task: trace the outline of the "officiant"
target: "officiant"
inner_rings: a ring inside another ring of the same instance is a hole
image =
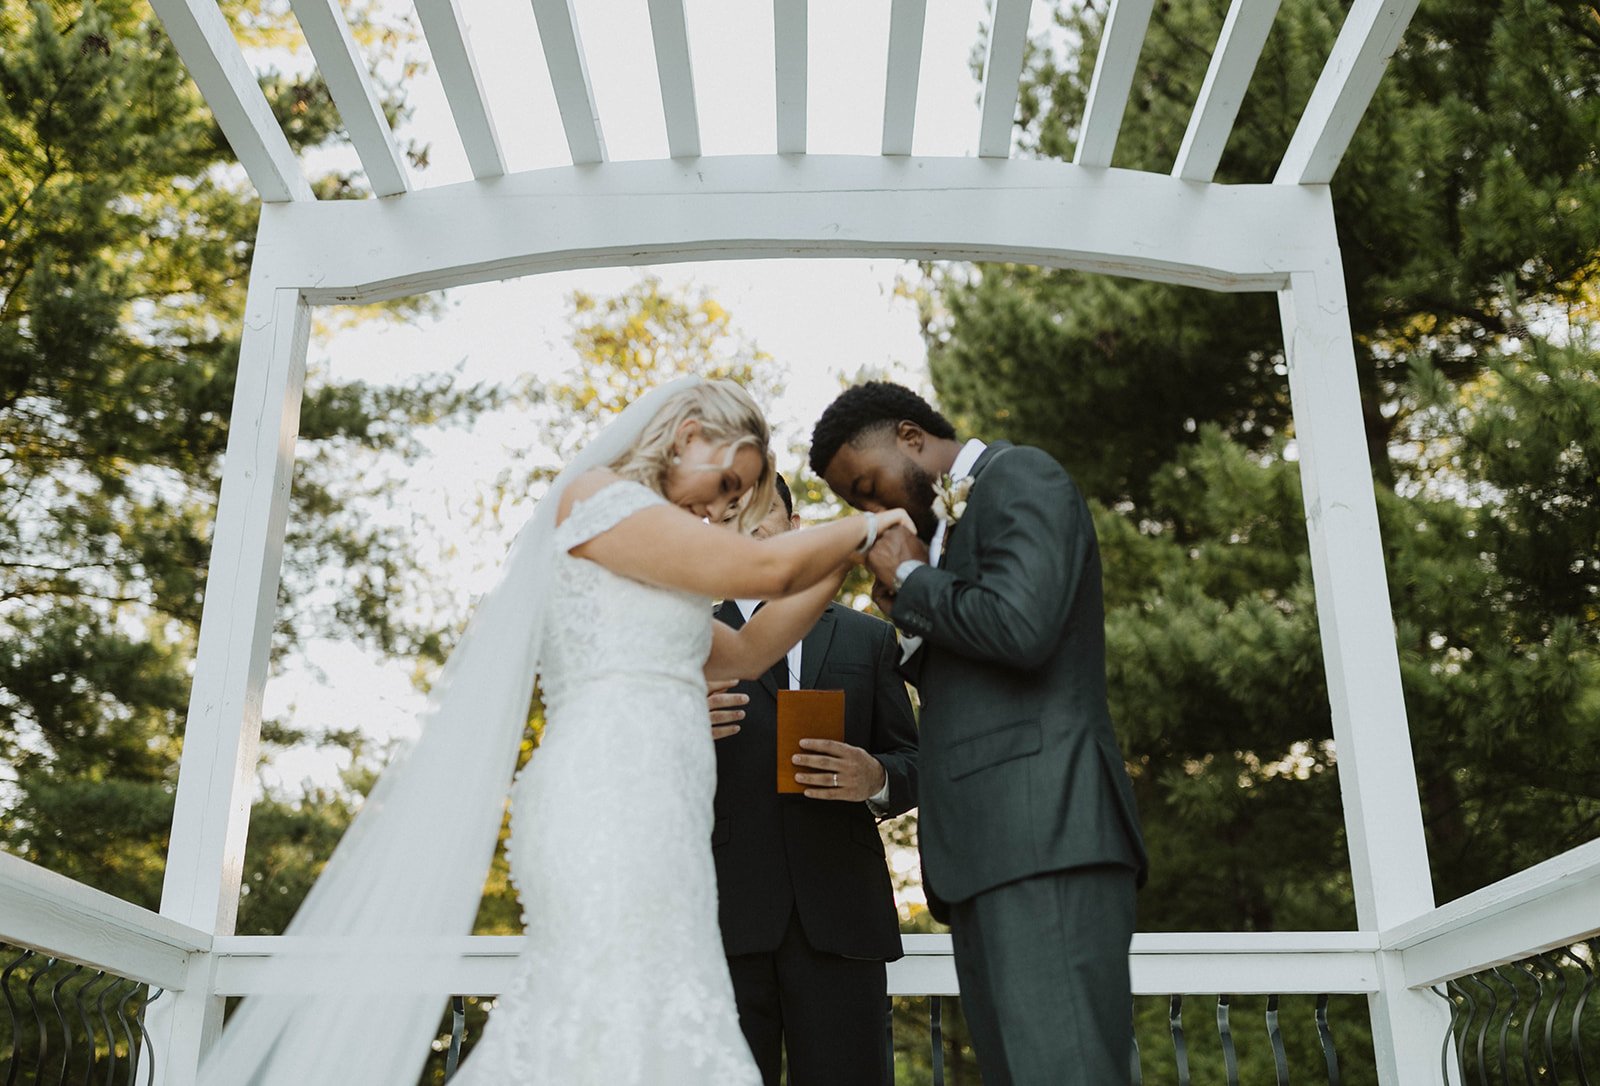
[[[711,697],[716,719],[738,723],[717,728],[717,785],[712,842],[719,892],[721,929],[742,1028],[767,1086],[777,1086],[782,1052],[790,1086],[883,1086],[893,1080],[886,1020],[886,963],[902,956],[897,914],[877,822],[916,806],[916,730],[910,700],[896,667],[900,655],[892,625],[833,603],[806,637],[765,676]],[[780,794],[777,789],[777,694],[782,689],[844,690],[844,741],[807,739],[792,771],[804,792]],[[753,534],[762,539],[799,527],[791,492],[779,475],[777,499]],[[729,599],[719,607],[718,618],[736,628],[742,626],[762,601]]]

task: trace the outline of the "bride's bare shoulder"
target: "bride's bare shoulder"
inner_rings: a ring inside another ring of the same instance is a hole
[[[558,523],[564,521],[575,504],[590,497],[614,483],[622,481],[623,477],[606,468],[596,468],[585,472],[570,481],[562,493],[557,519]]]

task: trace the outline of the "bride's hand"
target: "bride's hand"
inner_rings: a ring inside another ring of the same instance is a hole
[[[877,529],[877,537],[881,538],[894,527],[902,527],[912,535],[917,536],[917,530],[915,524],[906,510],[902,508],[896,508],[878,514]]]

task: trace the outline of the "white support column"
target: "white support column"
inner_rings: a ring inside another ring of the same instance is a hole
[[[253,797],[262,702],[291,487],[309,331],[309,308],[297,289],[266,287],[257,279],[249,293],[209,567],[160,914],[204,932],[230,936],[234,930],[250,809]],[[223,1005],[204,982],[206,963],[196,963],[189,986],[170,1004],[160,1001],[152,1007],[152,1033],[165,1086],[191,1083],[201,1054],[220,1029]]]
[[[1025,53],[1031,0],[994,0],[983,73],[984,81],[980,109],[979,157],[1009,158],[1011,150],[1012,129],[1015,119],[1020,77]]]
[[[1313,270],[1293,273],[1279,297],[1318,611],[1359,926],[1362,931],[1383,931],[1427,913],[1434,903],[1357,378],[1342,269],[1334,237],[1330,197],[1318,222],[1306,224],[1326,238],[1326,258]],[[1371,997],[1375,1051],[1380,1082],[1392,1086],[1436,1082],[1448,1016],[1444,1003],[1429,993],[1407,988],[1400,953],[1379,951],[1380,990]]]
[[[504,176],[506,169],[503,154],[472,49],[458,0],[416,0],[415,6],[467,157],[476,179]]]
[[[1280,5],[1280,0],[1233,0],[1174,166],[1173,176],[1187,180],[1208,182],[1212,180]]]
[[[670,154],[672,158],[692,158],[701,155],[701,142],[684,4],[684,0],[649,0],[649,13]]]
[[[807,146],[808,67],[808,0],[774,0],[774,27],[777,153],[782,154],[804,154]]]
[[[213,0],[150,0],[234,152],[265,202],[315,199],[313,193],[222,12]]]
[[[341,8],[334,0],[291,0],[291,5],[367,175],[375,196],[399,195],[409,189],[408,172],[377,93]]]
[[[1073,160],[1074,164],[1087,167],[1109,167],[1111,163],[1153,6],[1153,0],[1113,0],[1100,41],[1080,134]]]
[[[893,0],[887,61],[882,150],[883,155],[911,155],[912,143],[926,20],[926,0]]]
[[[600,122],[572,0],[532,0],[533,10],[569,148],[574,164],[591,164],[605,161],[606,154]]]
[[[1276,183],[1303,184],[1326,184],[1331,179],[1417,6],[1419,0],[1355,0],[1299,122],[1274,179]]]

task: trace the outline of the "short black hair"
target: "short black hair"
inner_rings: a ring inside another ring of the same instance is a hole
[[[789,487],[781,473],[774,473],[775,488],[784,505],[786,512],[786,516],[790,517],[794,516],[794,505],[792,495]]]
[[[951,423],[920,396],[905,387],[890,382],[872,381],[851,387],[839,395],[823,413],[814,427],[810,455],[810,465],[814,473],[821,477],[844,443],[854,444],[868,431],[897,425],[902,421],[910,421],[932,436],[953,440],[957,435]]]

